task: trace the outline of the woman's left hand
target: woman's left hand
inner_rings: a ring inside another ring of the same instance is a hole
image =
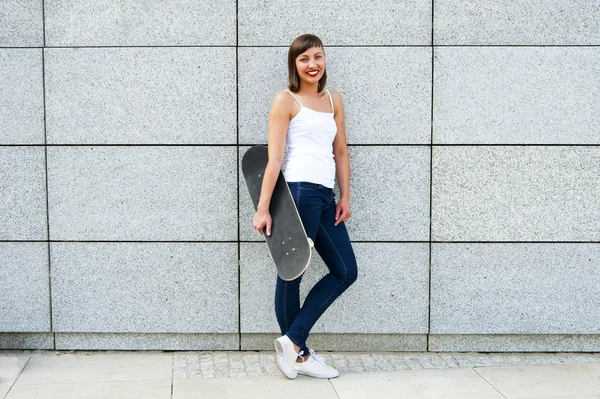
[[[336,212],[335,214],[336,218],[334,226],[335,225],[336,226],[342,222],[346,221],[350,218],[351,214],[349,202],[348,200],[340,200],[337,205],[336,208]]]

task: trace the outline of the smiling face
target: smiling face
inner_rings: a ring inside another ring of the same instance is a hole
[[[288,51],[288,70],[289,84],[288,88],[293,92],[299,92],[301,84],[308,85],[313,85],[317,82],[317,89],[319,93],[324,89],[327,81],[327,73],[325,69],[325,54],[322,41],[316,36],[311,34],[306,34],[298,37],[292,42]]]
[[[325,62],[326,58],[325,53],[322,47],[311,47],[296,58],[295,63],[297,72],[301,82],[311,85],[317,84],[325,72]]]

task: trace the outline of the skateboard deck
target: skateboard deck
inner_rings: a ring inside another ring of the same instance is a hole
[[[274,189],[270,205],[270,214],[272,218],[271,237],[263,234],[278,274],[282,279],[288,281],[293,280],[300,276],[307,268],[311,258],[312,242],[307,236],[290,191],[282,173],[280,172]],[[242,170],[255,210],[259,201],[264,173],[268,160],[268,150],[266,146],[258,145],[250,148],[244,155],[242,161]]]

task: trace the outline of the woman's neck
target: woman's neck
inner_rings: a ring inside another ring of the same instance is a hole
[[[308,97],[313,97],[317,98],[321,95],[318,91],[318,84],[313,84],[315,85],[302,85],[297,93],[301,95],[301,96]]]

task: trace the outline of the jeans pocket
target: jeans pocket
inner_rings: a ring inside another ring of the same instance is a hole
[[[326,206],[326,208],[333,207],[331,206],[335,207],[336,205],[335,197],[335,193],[332,189],[329,198],[329,200]]]

